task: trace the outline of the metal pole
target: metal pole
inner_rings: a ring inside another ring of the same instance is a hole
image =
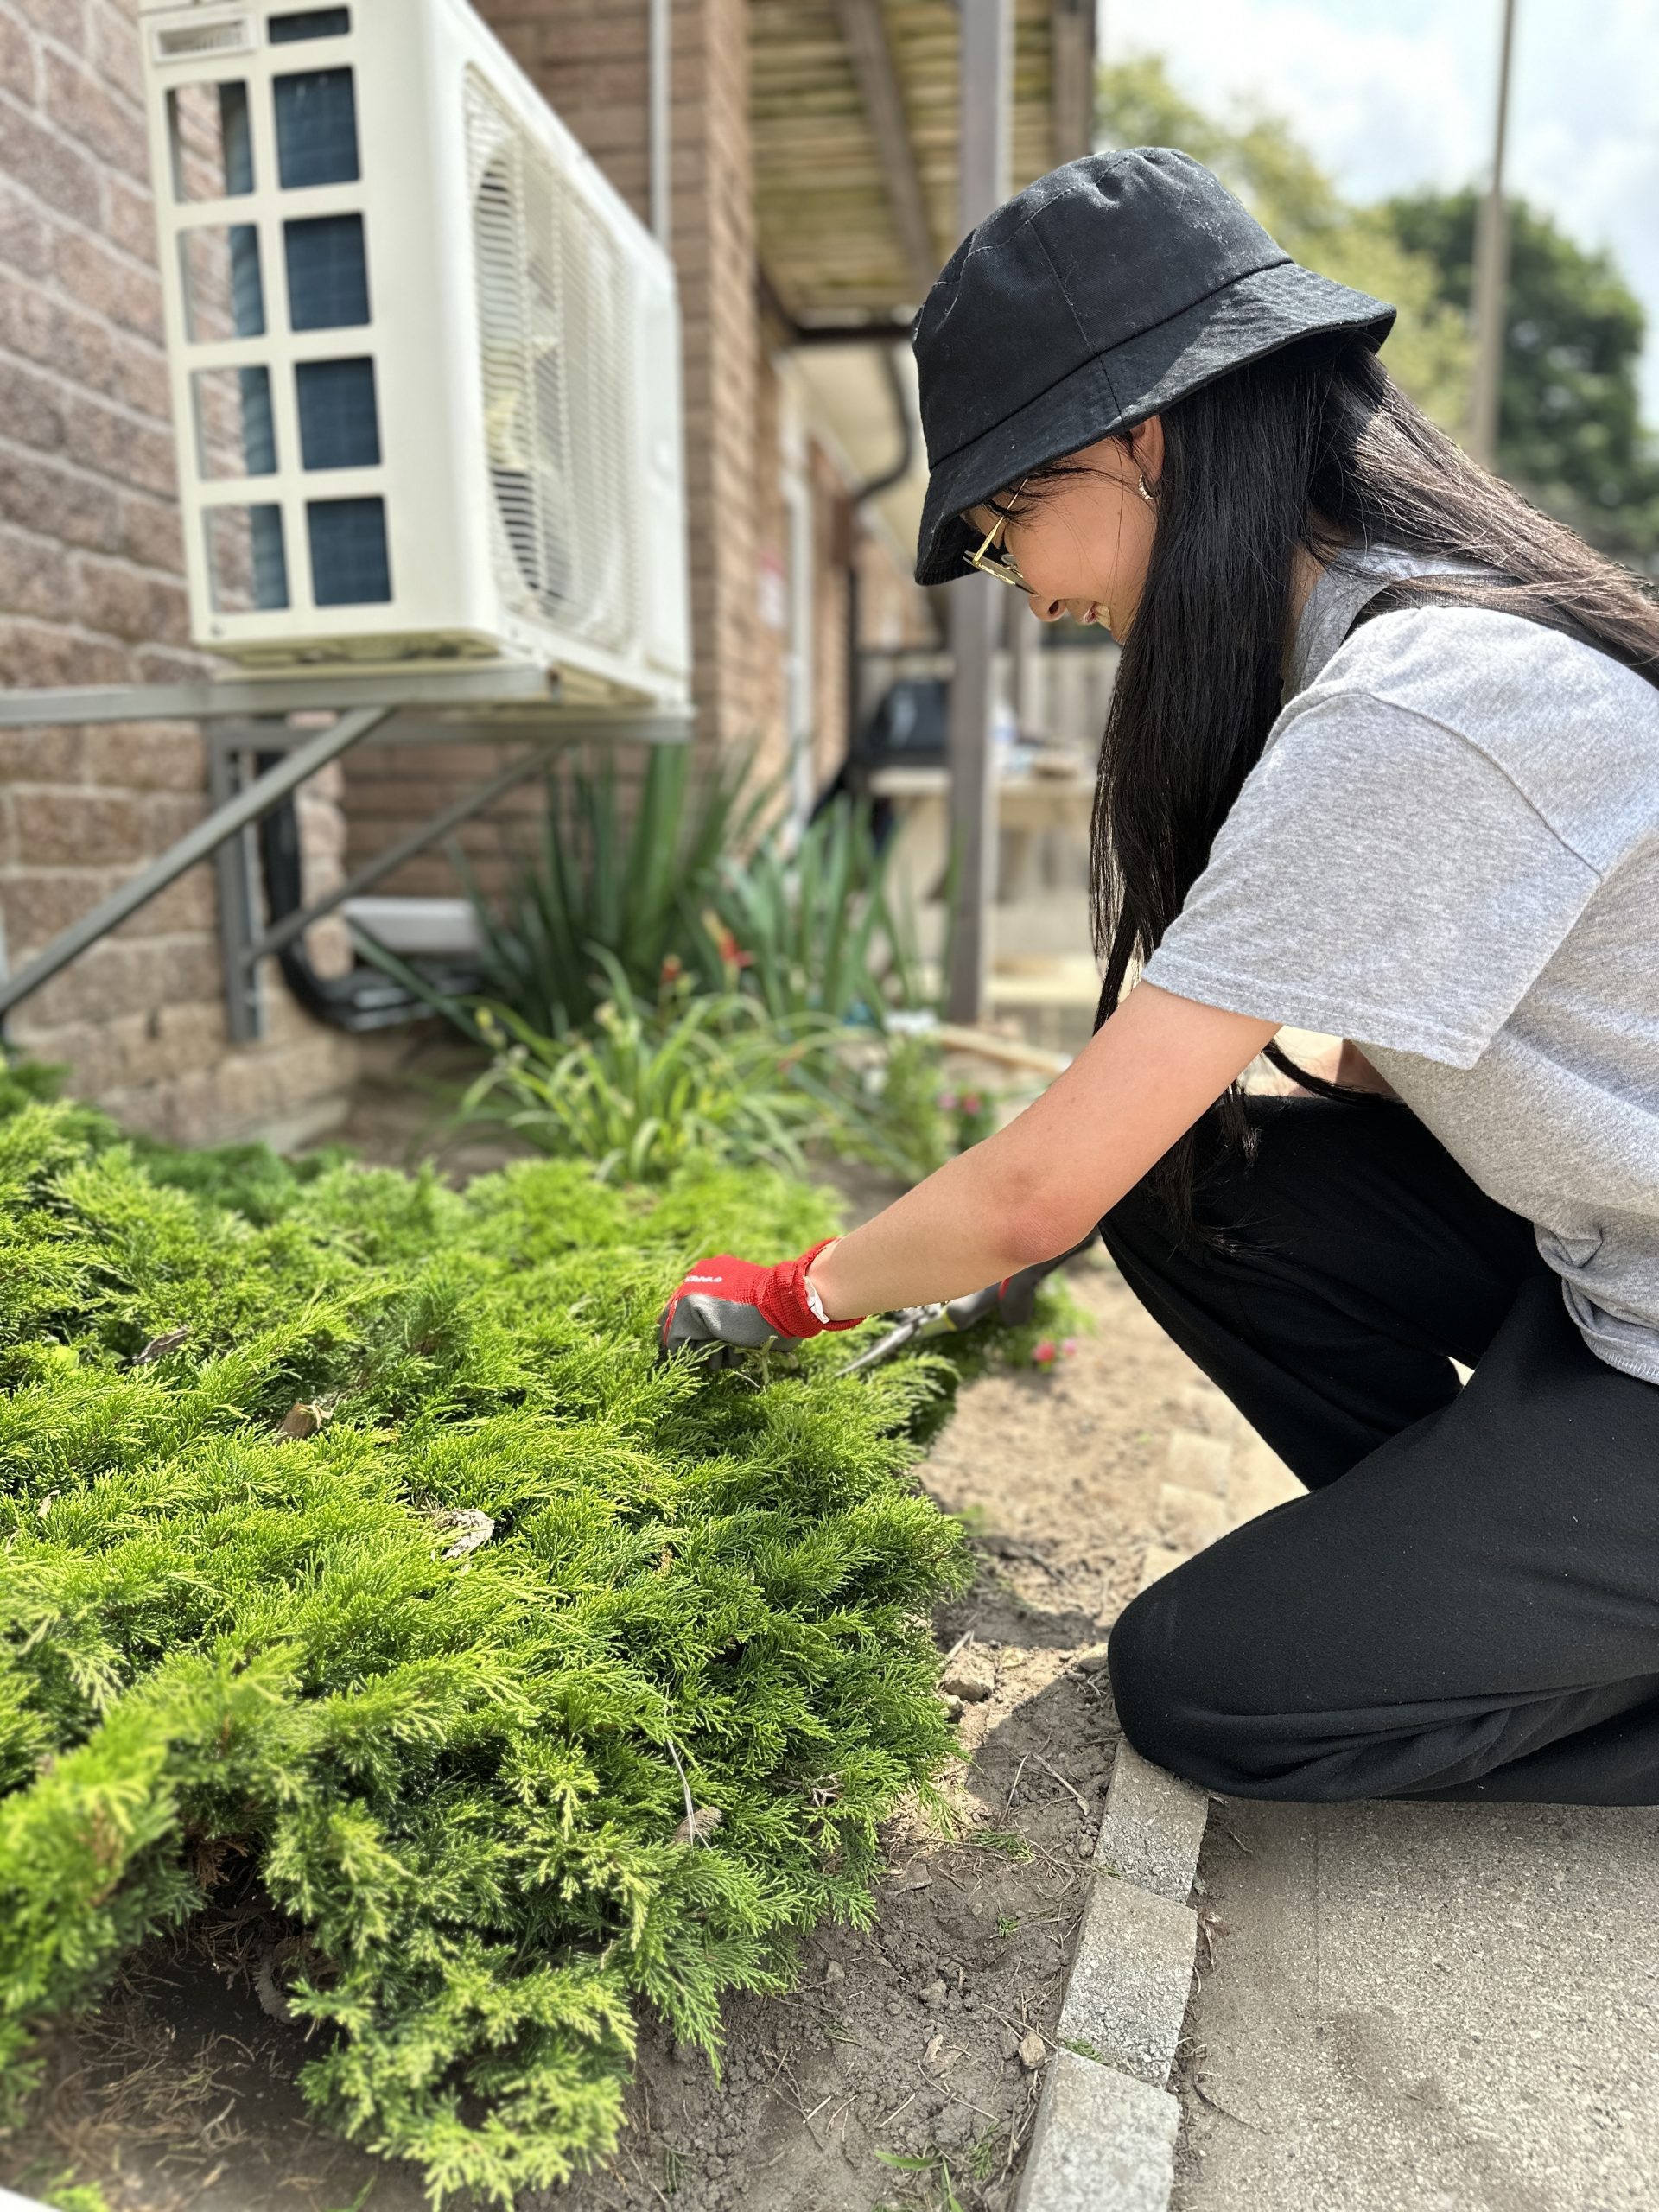
[[[1001,589],[980,576],[966,576],[950,587],[950,623],[952,663],[949,729],[951,775],[950,819],[955,890],[950,928],[947,1010],[952,1022],[972,1025],[982,1021],[987,1004],[989,967],[988,909],[995,880],[996,820],[993,741],[995,646],[1001,614]],[[971,230],[1007,195],[1013,16],[1011,0],[960,0],[960,134],[959,230]]]
[[[159,858],[54,940],[23,967],[0,984],[0,1015],[41,987],[69,963],[194,865],[210,856],[223,842],[259,817],[323,766],[346,751],[396,710],[391,707],[370,707],[346,714],[212,812]]]
[[[1473,459],[1490,470],[1497,467],[1500,418],[1502,372],[1505,349],[1510,234],[1503,189],[1503,175],[1516,0],[1503,0],[1492,167],[1489,190],[1479,211],[1475,258],[1473,302],[1477,354],[1471,397],[1469,449]]]
[[[671,130],[672,55],[671,0],[648,0],[648,107],[650,226],[653,235],[666,252],[671,252]]]

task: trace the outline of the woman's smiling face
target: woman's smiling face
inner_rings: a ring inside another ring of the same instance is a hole
[[[1144,587],[1157,520],[1151,493],[1162,470],[1162,424],[1155,416],[1122,437],[1106,438],[1068,457],[1065,474],[1027,484],[999,502],[1011,510],[998,535],[997,548],[1017,569],[1028,590],[1029,606],[1039,620],[1052,622],[1067,616],[1081,623],[1097,622],[1120,639],[1128,634]],[[991,508],[971,509],[967,518],[982,534],[1001,519]]]

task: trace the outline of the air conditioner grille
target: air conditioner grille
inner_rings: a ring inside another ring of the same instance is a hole
[[[253,45],[252,23],[248,17],[206,24],[158,27],[153,33],[154,51],[158,60],[169,61],[219,53],[245,51]]]
[[[607,648],[626,649],[642,632],[639,475],[626,436],[631,410],[630,283],[626,262],[597,217],[475,71],[467,72],[466,105],[487,468],[494,499],[492,533],[498,583],[511,603]]]

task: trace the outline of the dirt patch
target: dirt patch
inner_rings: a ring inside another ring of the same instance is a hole
[[[1066,1980],[1116,1737],[1102,1661],[1106,1625],[1135,1588],[1155,1523],[1169,1430],[1192,1424],[1184,1394],[1198,1377],[1102,1258],[1075,1264],[1071,1287],[1097,1325],[1053,1371],[995,1375],[972,1385],[920,1475],[943,1506],[969,1517],[981,1565],[974,1589],[938,1617],[938,1634],[965,1688],[960,1761],[948,1781],[956,1834],[944,1836],[917,1817],[893,1825],[874,1925],[822,1929],[804,1946],[800,1986],[787,1997],[729,2003],[721,2074],[646,2029],[623,2145],[609,2170],[524,2203],[530,2212],[869,2212],[881,2205],[1000,2212],[1012,2199]],[[415,2212],[423,2195],[410,2170],[388,2170],[312,2126],[294,2084],[308,2050],[300,2029],[265,2017],[255,1998],[260,1929],[232,1913],[172,1948],[152,1948],[84,2025],[54,2039],[49,2086],[25,2135],[0,2145],[0,2178],[38,2190],[65,2172],[104,2183],[113,2212]]]

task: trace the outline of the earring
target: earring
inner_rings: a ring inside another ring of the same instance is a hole
[[[1137,469],[1137,486],[1140,497],[1148,504],[1155,504],[1153,494],[1148,488],[1143,474]]]

